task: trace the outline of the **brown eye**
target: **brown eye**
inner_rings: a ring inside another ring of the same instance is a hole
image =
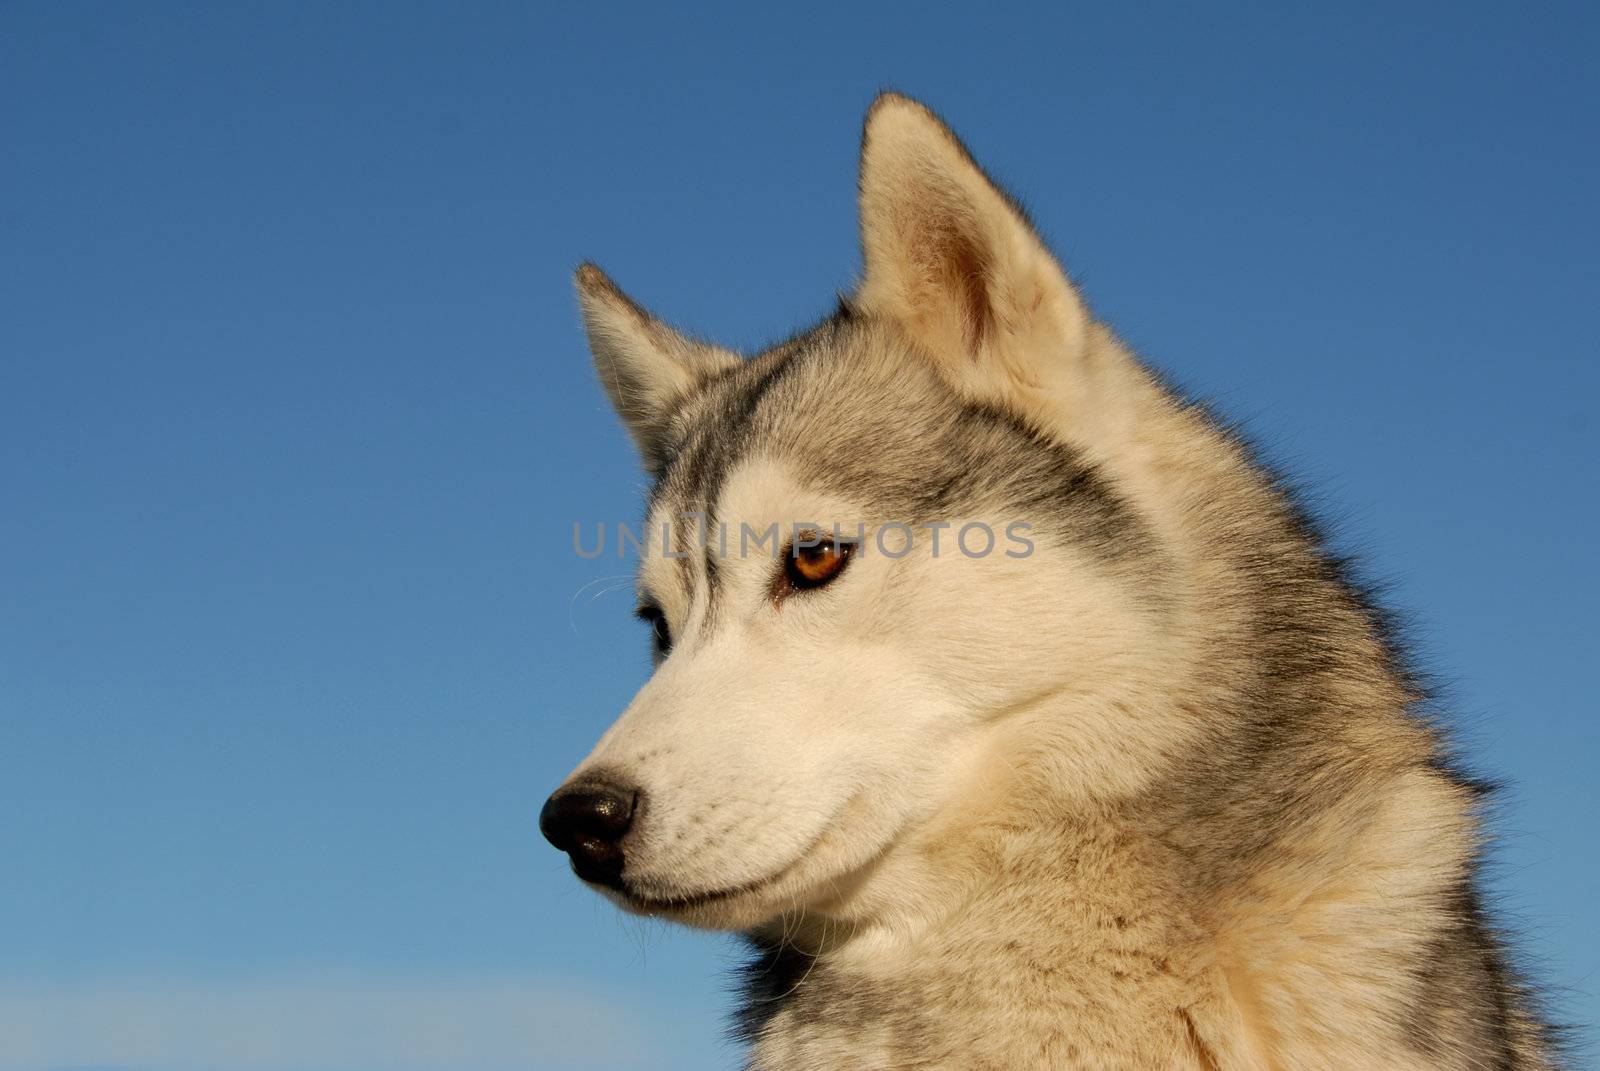
[[[825,585],[840,575],[855,549],[854,543],[831,540],[824,540],[813,545],[796,544],[786,557],[784,577],[793,590],[811,590]]]

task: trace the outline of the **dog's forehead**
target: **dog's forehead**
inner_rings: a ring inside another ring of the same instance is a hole
[[[658,475],[651,497],[652,510],[707,510],[715,505],[721,486],[742,462],[756,454],[783,461],[799,473],[809,474],[819,458],[846,456],[868,439],[886,440],[890,429],[883,426],[886,414],[899,413],[910,420],[931,401],[904,389],[908,382],[932,378],[916,366],[902,366],[899,377],[886,371],[898,355],[873,330],[838,316],[725,372],[683,402],[670,421],[670,438],[676,445]]]
[[[718,515],[724,485],[747,461],[771,462],[799,487],[854,504],[866,515],[915,526],[979,511],[1009,511],[1041,531],[1053,529],[1114,559],[1147,545],[1148,532],[1106,479],[1079,451],[1030,427],[1015,414],[962,400],[898,332],[873,322],[841,315],[722,374],[682,404],[673,418],[676,447],[659,473],[648,510],[657,521],[694,513],[735,525],[744,518]],[[830,523],[830,519],[805,517],[792,520]]]
[[[734,367],[705,385],[674,414],[676,443],[649,498],[650,534],[672,540],[671,554],[648,558],[641,566],[640,586],[680,613],[693,592],[703,590],[714,600],[728,566],[717,560],[723,531],[741,540],[746,521],[763,531],[776,520],[780,530],[805,523],[854,529],[861,522],[919,527],[977,517],[1022,524],[1038,537],[1074,545],[1156,594],[1165,565],[1148,523],[1079,450],[1040,432],[1013,413],[962,400],[903,338],[877,324],[834,321]],[[820,503],[844,504],[845,516],[800,516]],[[748,472],[762,476],[753,483],[737,479]],[[725,494],[736,486],[761,492]]]

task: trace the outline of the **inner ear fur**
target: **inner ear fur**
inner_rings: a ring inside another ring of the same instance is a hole
[[[957,379],[987,393],[1002,389],[1006,378],[1033,387],[1054,377],[1035,363],[1068,360],[1082,347],[1086,316],[1082,301],[1019,207],[987,177],[949,128],[923,105],[892,93],[875,101],[864,127],[860,179],[861,232],[865,273],[855,301],[865,311],[894,320]]]
[[[647,468],[658,468],[669,449],[667,420],[674,407],[710,378],[737,364],[741,358],[727,350],[692,339],[667,326],[620,290],[596,265],[586,263],[577,270],[575,281],[596,372],[612,404],[635,443]]]

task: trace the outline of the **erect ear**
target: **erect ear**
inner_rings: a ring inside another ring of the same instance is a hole
[[[860,215],[865,273],[854,302],[863,312],[896,320],[957,388],[980,398],[1036,408],[1039,393],[1066,390],[1085,343],[1087,313],[1078,295],[1018,207],[987,178],[949,128],[922,104],[895,94],[883,94],[871,106],[864,129],[860,175]]]
[[[586,262],[576,272],[576,284],[593,360],[604,388],[649,468],[659,467],[669,449],[666,423],[672,407],[712,376],[741,360],[733,353],[683,336],[660,322],[626,296],[599,268]]]

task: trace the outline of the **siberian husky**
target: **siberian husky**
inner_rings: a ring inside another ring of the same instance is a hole
[[[541,827],[584,881],[629,911],[747,935],[755,950],[741,1023],[752,1069],[1193,1069],[1197,1071],[1524,1069],[1555,1067],[1554,1042],[1479,905],[1477,784],[1455,771],[1381,615],[1350,582],[1280,485],[1227,429],[1144,367],[1094,315],[1017,207],[928,108],[893,93],[877,99],[865,122],[859,181],[864,277],[834,315],[790,341],[748,358],[672,331],[587,264],[576,273],[582,311],[599,376],[654,481],[637,593],[658,662],[652,678],[542,810]]]

